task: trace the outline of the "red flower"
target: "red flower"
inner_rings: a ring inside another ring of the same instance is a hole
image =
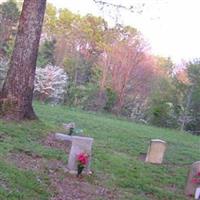
[[[200,172],[199,173],[198,171],[197,176],[200,176]]]
[[[78,162],[82,165],[86,165],[88,162],[88,155],[85,153],[80,153],[77,157]]]
[[[194,178],[190,181],[194,184],[198,183],[198,179],[196,178]]]
[[[200,180],[199,175],[197,175],[190,181],[194,184],[200,184]]]

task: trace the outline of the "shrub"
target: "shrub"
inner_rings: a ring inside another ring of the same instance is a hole
[[[95,98],[95,96],[98,90],[98,86],[94,84],[90,83],[83,85],[74,85],[73,83],[69,85],[67,101],[66,102],[67,104],[80,107],[87,110],[90,110],[91,104],[91,103]]]
[[[175,111],[174,106],[171,102],[157,101],[158,102],[151,106],[150,111],[150,120],[149,118],[150,123],[156,126],[165,127],[173,128],[177,128],[178,124],[177,123],[177,117]]]
[[[43,44],[40,47],[37,60],[37,66],[42,67],[42,68],[46,66],[47,65],[54,65],[55,63],[54,52],[55,50],[56,40],[49,40],[51,41],[45,40]]]
[[[107,99],[106,104],[104,108],[106,111],[110,112],[111,111],[113,107],[116,102],[117,98],[117,95],[115,91],[110,88],[106,88],[106,95]]]
[[[44,68],[38,68],[36,69],[35,84],[34,95],[36,99],[47,102],[55,103],[55,104],[64,102],[65,92],[66,92],[68,76],[67,75],[61,67],[48,65]]]

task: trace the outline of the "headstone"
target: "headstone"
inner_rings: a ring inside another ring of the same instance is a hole
[[[164,154],[166,149],[166,142],[158,139],[155,139],[151,140],[148,150],[145,161],[146,162],[158,164],[161,164],[163,161]]]
[[[195,193],[195,191],[198,186],[198,184],[195,184],[193,181],[194,177],[197,176],[197,175],[200,171],[200,161],[196,161],[198,162],[193,163],[191,167],[190,168],[188,175],[187,181],[185,189],[185,194],[189,196],[192,195],[196,194]]]
[[[72,144],[68,160],[68,163],[67,168],[70,173],[77,173],[77,155],[81,153],[85,153],[89,155],[89,158],[88,163],[83,172],[90,173],[90,171],[91,155],[93,140],[94,139],[89,137],[71,136],[67,135],[58,133],[56,133],[56,139],[64,141],[71,141],[72,143]]]
[[[200,200],[200,187],[198,187],[197,189],[196,187],[195,196],[195,200]]]

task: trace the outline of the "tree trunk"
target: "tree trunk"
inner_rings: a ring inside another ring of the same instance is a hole
[[[32,105],[33,94],[35,73],[37,56],[44,15],[46,3],[46,0],[24,0],[22,11],[20,18],[19,25],[14,48],[10,63],[10,67],[2,90],[0,96],[0,112],[2,117],[7,119],[14,120],[35,119],[37,118],[34,112]]]

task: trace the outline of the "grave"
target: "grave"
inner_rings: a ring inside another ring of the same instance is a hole
[[[200,161],[196,161],[198,162],[193,163],[190,168],[187,179],[186,187],[185,188],[185,194],[188,196],[192,195],[194,196],[196,190],[199,185],[194,183],[193,180],[197,175],[199,172],[200,174]],[[200,176],[199,179],[200,181]]]
[[[89,159],[88,163],[83,172],[87,173],[91,173],[90,172],[91,154],[93,141],[93,138],[88,137],[72,136],[59,133],[56,133],[55,135],[56,139],[63,141],[70,141],[72,142],[71,149],[69,155],[67,167],[68,172],[73,174],[77,173],[77,155],[81,153],[86,153],[89,155]]]
[[[151,140],[148,150],[146,157],[145,162],[157,164],[161,164],[163,161],[164,154],[166,149],[166,142],[159,139],[155,139]]]

